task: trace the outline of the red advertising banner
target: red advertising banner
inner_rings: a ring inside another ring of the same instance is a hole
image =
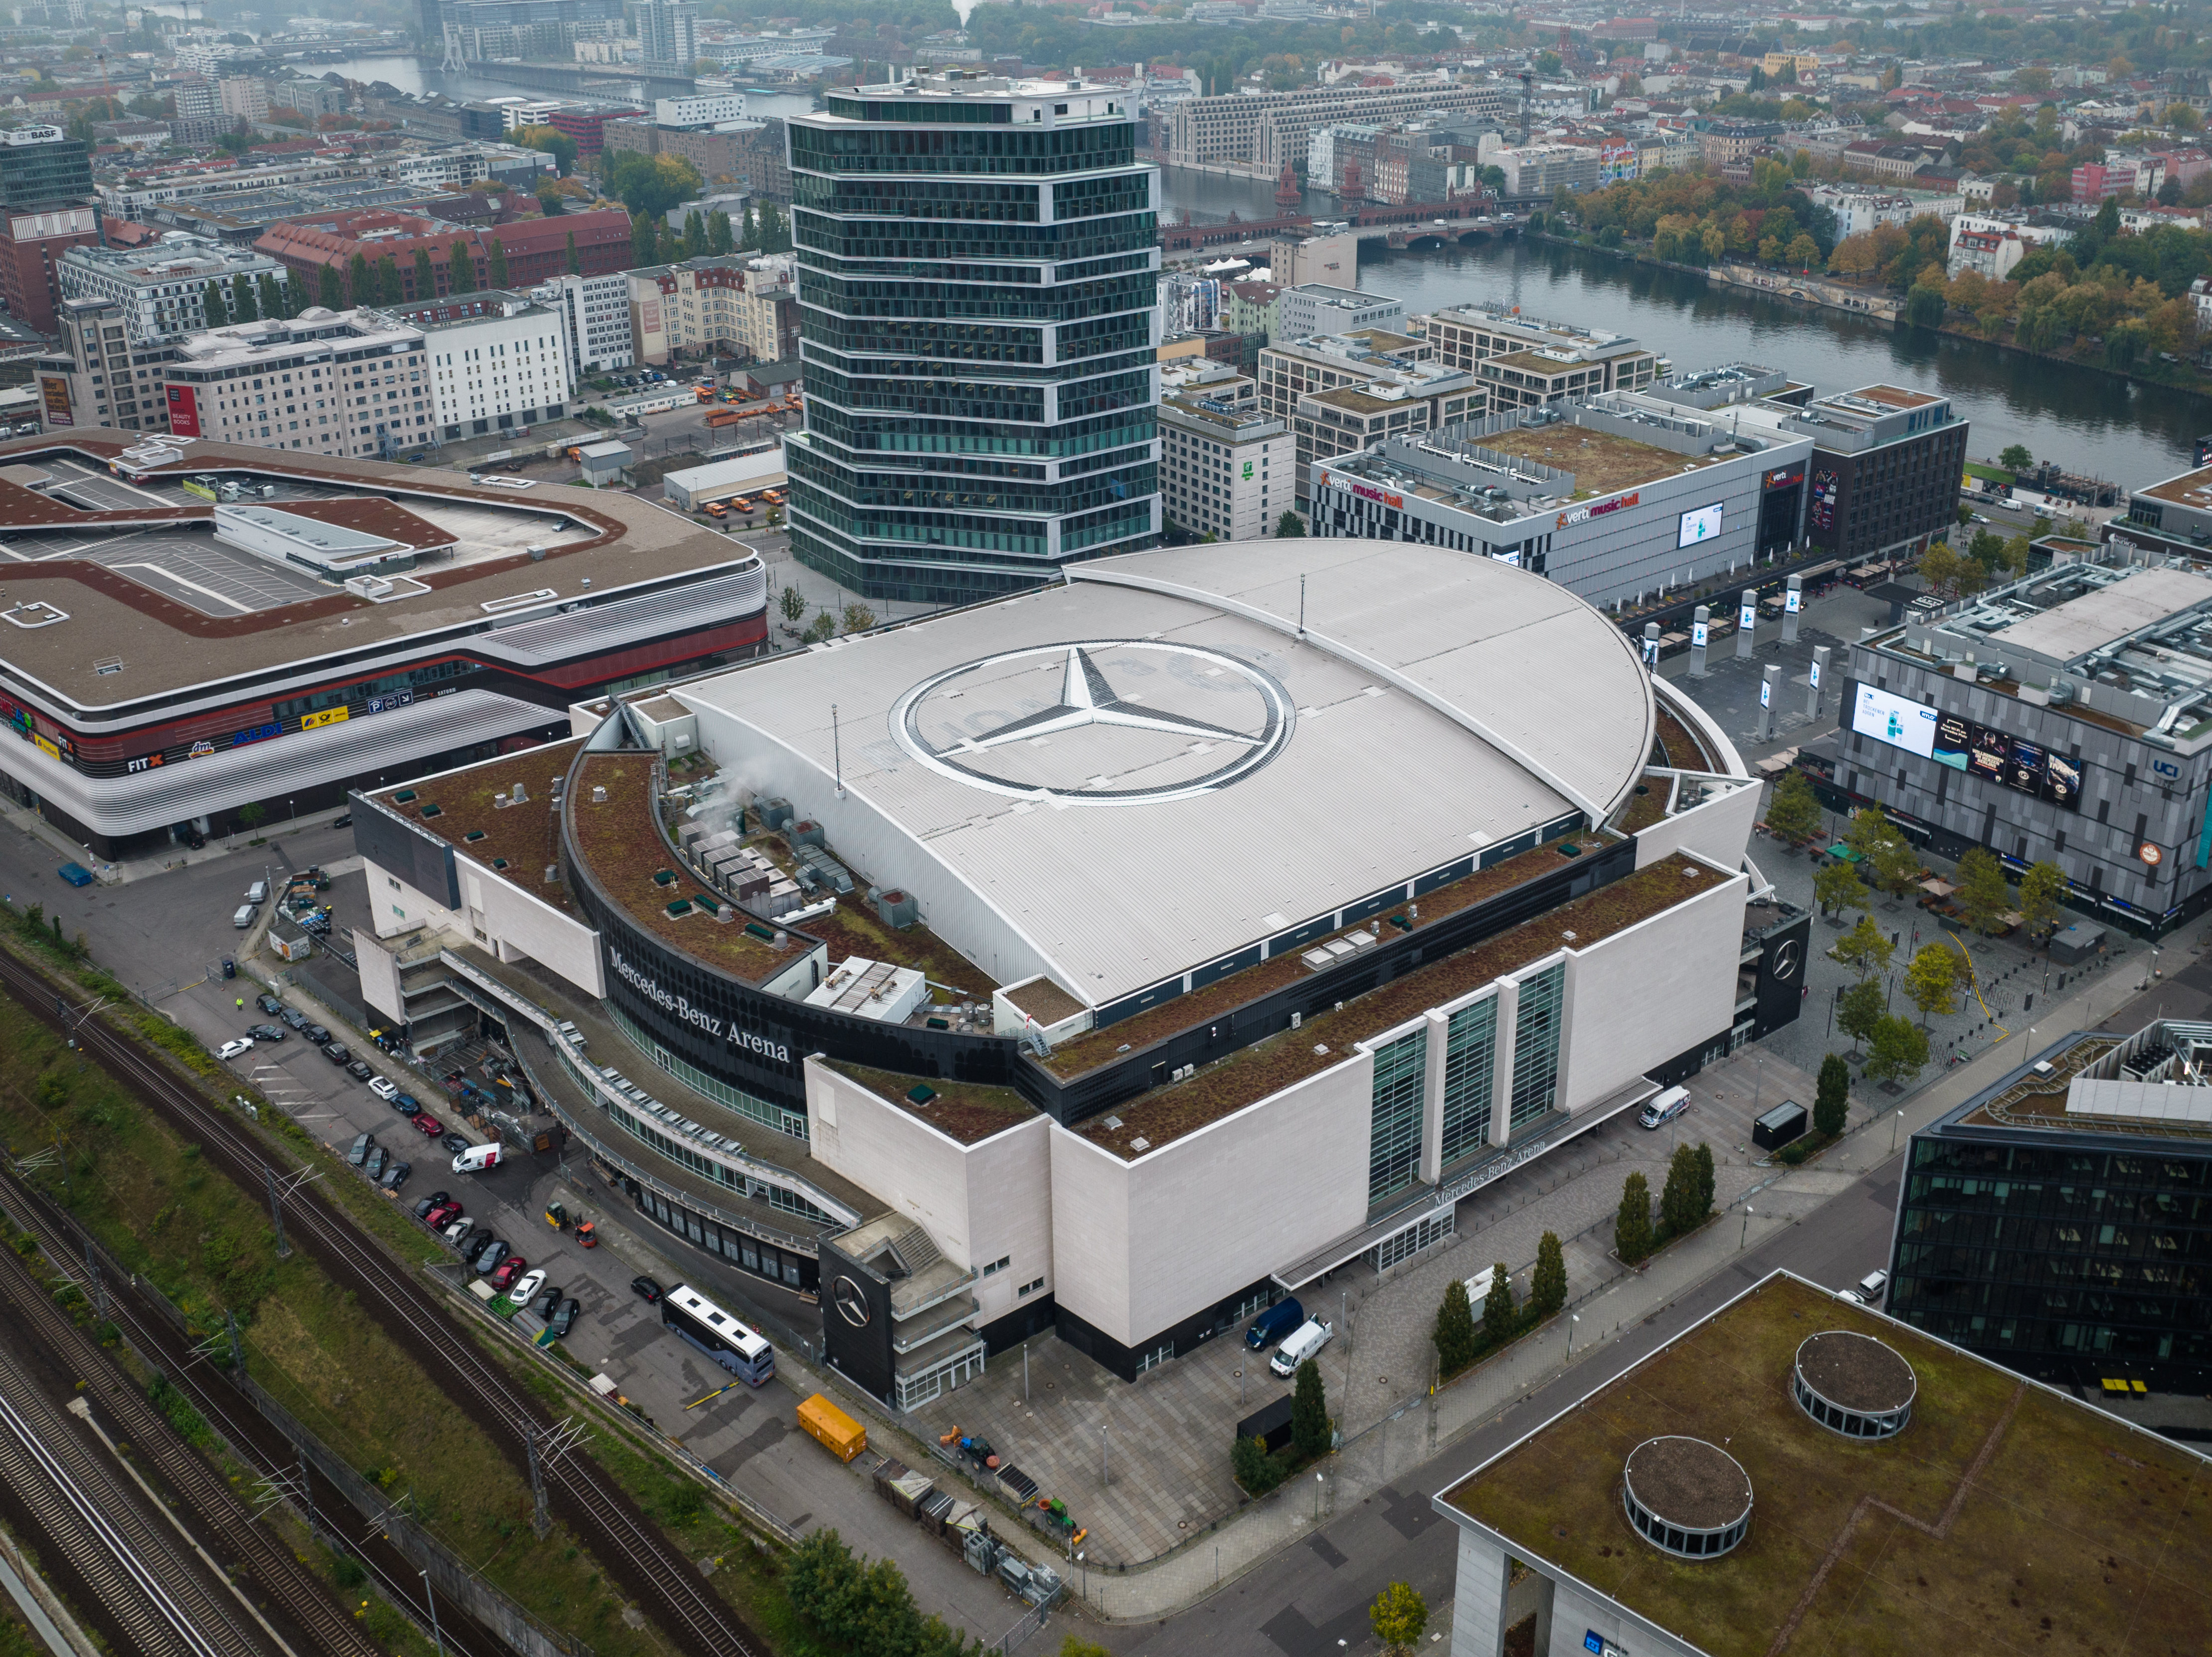
[[[46,423],[50,427],[73,427],[69,382],[65,378],[41,376],[41,382]]]
[[[196,388],[190,386],[171,384],[167,389],[170,430],[176,436],[196,438],[202,436],[197,405]]]

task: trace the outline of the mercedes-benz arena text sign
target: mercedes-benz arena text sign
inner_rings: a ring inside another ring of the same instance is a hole
[[[1069,806],[1150,804],[1189,798],[1224,789],[1267,765],[1288,745],[1297,713],[1291,693],[1273,674],[1231,654],[1200,646],[1155,640],[1104,640],[1036,645],[971,661],[932,676],[904,692],[890,711],[892,734],[908,754],[944,776],[1000,796]],[[925,723],[950,724],[950,702],[970,687],[1003,682],[1006,667],[1035,657],[1060,671],[1056,703],[955,740],[934,741],[925,733]],[[1249,688],[1227,723],[1190,716],[1160,704],[1160,693],[1116,682],[1116,674],[1151,680],[1155,658],[1160,668],[1181,667],[1198,683],[1221,679]],[[1173,779],[1133,787],[1128,753],[1108,733],[1132,733],[1159,739],[1139,771],[1177,771]],[[1049,752],[1024,755],[1019,765],[991,757],[1020,744]]]

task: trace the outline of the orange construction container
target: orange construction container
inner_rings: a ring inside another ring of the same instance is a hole
[[[867,1448],[866,1429],[818,1392],[799,1404],[796,1411],[799,1426],[842,1461],[849,1463]]]

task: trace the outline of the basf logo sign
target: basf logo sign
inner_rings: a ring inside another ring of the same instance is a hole
[[[196,438],[202,435],[198,414],[196,388],[190,386],[172,384],[167,389],[167,410],[171,432],[175,436]]]

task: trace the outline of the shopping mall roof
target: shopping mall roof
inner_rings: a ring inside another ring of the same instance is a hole
[[[0,482],[0,533],[21,561],[7,567],[3,606],[49,606],[65,620],[0,629],[0,676],[20,694],[60,709],[114,708],[202,689],[211,704],[234,701],[234,681],[325,659],[347,664],[428,641],[422,636],[498,633],[502,650],[526,668],[561,656],[567,606],[602,604],[637,588],[742,566],[757,571],[748,551],[638,498],[542,483],[520,491],[476,486],[452,472],[200,442],[176,445],[176,458],[110,472],[110,462],[168,443],[91,430],[0,442],[0,463],[32,460],[58,480],[46,491]],[[453,549],[451,560],[422,566],[392,594],[372,598],[246,552],[227,553],[210,535],[215,505],[181,487],[200,473],[276,482],[284,510],[332,515],[305,497],[354,500],[367,530],[390,534],[406,519],[422,519]]]
[[[673,687],[670,694],[702,711],[700,743],[740,785],[821,819],[831,843],[879,882],[910,884],[937,932],[1004,980],[1041,969],[1094,1007],[1537,830],[1603,819],[1635,783],[1652,740],[1652,691],[1632,647],[1598,612],[1556,585],[1502,564],[1404,543],[1314,540],[1203,545],[1069,566],[1066,582]],[[1042,966],[1016,973],[984,938],[1013,940]]]

